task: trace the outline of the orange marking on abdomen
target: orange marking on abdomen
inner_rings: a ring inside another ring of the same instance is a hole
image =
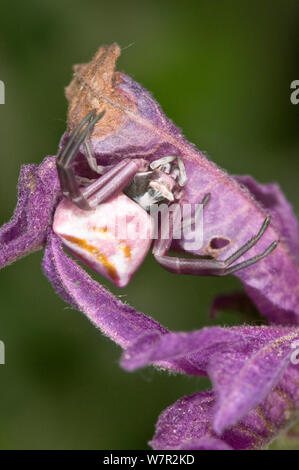
[[[99,227],[93,226],[92,229],[94,232],[105,233],[109,230],[108,229],[107,226],[101,227]]]
[[[99,252],[98,248],[88,243],[86,240],[78,238],[73,236],[67,235],[63,235],[63,239],[64,238],[70,242],[73,243],[78,246],[82,249],[87,251],[91,254],[95,256],[95,257],[106,269],[111,278],[114,280],[118,279],[118,275],[115,266],[110,262],[109,261],[105,255]]]
[[[126,258],[131,258],[131,249],[129,245],[119,245],[119,248],[123,251]]]

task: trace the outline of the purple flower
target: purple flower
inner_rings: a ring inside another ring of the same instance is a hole
[[[92,147],[99,166],[114,163],[125,157],[136,157],[151,160],[168,155],[180,155],[185,163],[188,178],[185,201],[199,204],[207,193],[211,193],[211,199],[204,213],[204,235],[203,246],[197,254],[211,255],[220,260],[225,259],[255,235],[267,215],[272,215],[272,223],[256,245],[237,262],[243,261],[262,252],[277,239],[281,241],[275,251],[261,261],[236,273],[243,283],[248,294],[262,313],[272,321],[283,324],[298,324],[299,312],[299,290],[298,252],[299,240],[297,223],[291,208],[277,185],[259,185],[250,177],[231,177],[195,149],[165,115],[149,93],[129,77],[114,70],[119,50],[117,45],[101,47],[91,63],[75,67],[75,76],[66,93],[70,101],[69,120],[70,131],[94,106],[99,111],[106,111],[91,137]],[[46,256],[44,264],[46,271],[58,291],[67,290],[63,295],[69,300],[79,296],[78,283],[86,279],[86,275],[80,268],[76,269],[76,284],[71,282],[68,273],[54,273],[48,268],[54,243],[51,231],[52,217],[61,194],[55,166],[55,157],[49,157],[38,167],[31,165],[23,167],[19,183],[19,201],[13,220],[1,228],[0,268],[19,258],[47,244]],[[77,175],[90,176],[85,157],[79,153],[75,166]],[[82,289],[80,293],[80,309],[90,315],[89,293]],[[98,286],[101,293],[96,309],[100,317],[101,304],[112,301],[112,296]],[[228,241],[228,245],[218,249],[212,241],[220,237]],[[180,240],[176,249],[184,247],[184,240]],[[109,335],[106,324],[98,324]],[[61,146],[65,145],[67,134],[62,139]],[[92,91],[96,85],[96,99]],[[128,308],[117,304],[120,310]],[[60,244],[56,241],[56,254]],[[118,336],[119,342],[123,344],[123,340]]]
[[[22,167],[19,179],[18,188],[18,201],[13,218],[0,229],[0,269],[21,257],[29,253],[42,248],[46,244],[47,231],[51,226],[55,207],[57,204],[60,196],[60,190],[55,163],[55,157],[47,157],[40,166],[32,165],[27,165]]]
[[[257,263],[237,272],[248,295],[258,308],[271,322],[285,326],[227,328],[212,328],[188,334],[170,333],[156,321],[121,302],[90,277],[79,265],[63,251],[60,239],[54,234],[52,227],[55,210],[62,197],[55,157],[47,157],[40,166],[30,165],[22,167],[19,183],[18,203],[12,220],[0,229],[0,268],[37,249],[46,248],[42,267],[58,294],[75,308],[81,311],[103,332],[126,350],[123,360],[124,367],[131,370],[150,363],[182,373],[211,376],[214,386],[214,392],[200,393],[181,400],[164,412],[159,421],[155,438],[152,442],[153,448],[247,448],[264,446],[298,411],[298,368],[290,363],[291,343],[298,339],[299,307],[299,244],[298,225],[291,207],[276,184],[260,185],[249,176],[233,177],[228,175],[186,141],[177,127],[164,115],[159,106],[148,92],[126,75],[115,71],[115,63],[119,53],[118,45],[101,47],[92,62],[75,67],[74,79],[66,90],[69,101],[68,132],[62,137],[60,148],[65,146],[70,133],[94,107],[98,114],[105,109],[105,114],[90,137],[90,144],[98,166],[114,164],[125,158],[141,158],[148,161],[171,155],[179,156],[184,163],[188,179],[185,189],[184,202],[200,203],[208,193],[212,196],[204,214],[204,237],[202,249],[192,253],[225,260],[255,235],[268,215],[272,217],[270,226],[255,245],[236,262],[242,262],[261,253],[276,240],[281,240],[275,251]],[[77,176],[90,179],[96,177],[87,164],[85,156],[80,151],[73,166]],[[186,247],[186,240],[182,239],[173,247],[182,252]]]
[[[190,333],[170,333],[163,335],[156,333],[150,333],[140,338],[123,353],[122,364],[125,369],[132,370],[150,364],[176,369],[179,361],[182,372],[195,375],[209,375],[213,384],[213,392],[200,392],[179,400],[163,412],[159,419],[154,437],[150,444],[155,449],[216,449],[223,448],[242,449],[263,448],[282,430],[298,417],[299,405],[299,365],[295,365],[293,345],[299,344],[299,328],[261,326],[257,327],[243,326],[230,328],[211,327]]]

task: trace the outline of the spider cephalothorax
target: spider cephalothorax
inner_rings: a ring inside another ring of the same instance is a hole
[[[92,111],[83,120],[71,136],[57,158],[57,167],[64,198],[56,210],[53,227],[56,233],[70,250],[86,264],[105,276],[120,287],[125,286],[141,264],[155,238],[153,245],[153,253],[156,260],[166,269],[176,273],[219,276],[231,273],[255,263],[273,251],[279,242],[274,242],[262,253],[239,263],[235,263],[240,257],[253,247],[262,236],[270,223],[270,217],[266,217],[258,233],[228,258],[222,261],[210,257],[184,258],[167,256],[175,234],[182,221],[179,212],[185,185],[187,180],[184,164],[181,158],[176,156],[168,156],[149,162],[141,158],[125,158],[114,165],[105,168],[97,166],[95,158],[92,154],[88,139],[96,123],[105,113],[97,115]],[[100,176],[83,187],[72,168],[73,161],[83,143],[85,147],[85,154],[91,170],[99,172]],[[159,229],[155,230],[154,221],[150,214],[151,208],[163,203],[169,208],[167,221],[161,220]],[[201,204],[205,207],[212,195],[206,194]],[[167,237],[163,226],[167,225]],[[125,233],[122,226],[125,219]]]
[[[141,171],[136,174],[129,185],[124,189],[124,193],[147,211],[149,211],[153,205],[164,203],[169,204],[180,200],[183,194],[183,188],[187,181],[186,174],[182,160],[178,157],[172,156],[167,156],[152,162],[147,171]]]

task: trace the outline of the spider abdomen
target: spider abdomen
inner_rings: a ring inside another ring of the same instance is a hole
[[[93,211],[84,211],[66,199],[62,200],[55,211],[53,230],[61,239],[66,247],[78,258],[84,263],[107,278],[120,288],[126,286],[143,261],[151,245],[154,228],[153,219],[137,204],[122,193],[112,198],[105,203],[98,205]]]

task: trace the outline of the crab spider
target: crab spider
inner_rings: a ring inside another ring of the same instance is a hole
[[[182,223],[177,213],[187,179],[183,162],[179,157],[167,156],[149,163],[141,158],[125,158],[111,167],[98,167],[89,144],[89,138],[96,123],[100,120],[104,113],[97,115],[92,111],[83,120],[70,137],[66,145],[60,152],[57,158],[57,166],[61,187],[64,197],[56,209],[53,226],[54,231],[62,240],[64,244],[76,257],[120,287],[126,286],[144,259],[153,242],[153,254],[155,258],[165,269],[175,273],[220,276],[232,273],[249,266],[264,258],[276,248],[278,241],[273,242],[264,252],[249,259],[235,264],[238,259],[255,245],[265,232],[270,223],[270,217],[266,217],[258,233],[228,258],[222,261],[209,257],[185,258],[168,256],[176,228]],[[96,180],[92,181],[85,187],[81,185],[73,170],[72,163],[82,144],[85,148],[85,154],[90,168],[101,174]],[[163,236],[165,220],[161,220],[157,238],[153,241],[154,221],[149,213],[151,208],[162,203],[167,204],[169,209],[168,232],[167,237]],[[114,230],[119,228],[119,218],[125,219],[128,231],[120,236]],[[211,196],[207,193],[202,202],[203,208],[207,205]],[[142,230],[143,236],[138,236]]]

